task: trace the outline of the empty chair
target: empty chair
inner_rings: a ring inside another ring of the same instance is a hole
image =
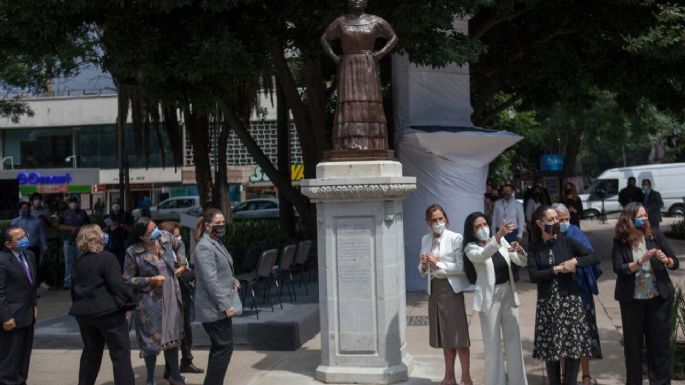
[[[307,296],[309,293],[307,284],[304,281],[304,275],[306,271],[306,263],[310,252],[312,240],[305,240],[298,243],[294,264],[291,268],[292,271],[298,274],[298,277],[300,282],[300,286],[304,285]]]
[[[271,286],[273,282],[275,282],[273,275],[273,268],[278,257],[278,249],[271,249],[263,252],[259,258],[256,271],[239,275],[238,278],[245,289],[245,296],[250,293],[252,300],[252,308],[255,312],[258,319],[259,317],[258,310],[256,304],[256,291],[261,282],[265,286],[264,289],[263,302],[268,298],[268,300],[273,312],[274,309],[271,297]],[[278,289],[278,283],[276,282],[277,287]]]
[[[291,244],[285,246],[282,250],[279,264],[274,271],[278,282],[280,279],[279,302],[284,287],[288,292],[290,302],[296,301],[296,296],[293,283],[292,267],[294,262],[297,246],[296,244]]]

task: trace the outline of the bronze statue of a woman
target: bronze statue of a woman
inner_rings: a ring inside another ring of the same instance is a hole
[[[383,108],[379,74],[377,68],[377,61],[390,52],[397,43],[398,39],[391,26],[381,17],[363,13],[368,0],[349,0],[350,13],[339,17],[330,24],[321,38],[321,42],[326,52],[338,65],[338,98],[333,127],[333,151],[387,151],[388,146],[386,117]],[[342,55],[338,56],[332,49],[330,41],[340,38],[342,45]],[[374,46],[377,38],[387,39],[385,46],[380,50],[374,52]]]

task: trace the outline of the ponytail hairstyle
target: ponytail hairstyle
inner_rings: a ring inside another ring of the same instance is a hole
[[[219,214],[223,214],[221,210],[214,208],[209,208],[204,211],[202,217],[199,218],[194,231],[193,235],[195,242],[198,242],[202,237],[205,231],[205,224],[211,223],[214,217]]]

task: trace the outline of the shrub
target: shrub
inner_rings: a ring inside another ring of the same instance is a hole
[[[671,230],[667,235],[672,238],[681,239],[685,239],[685,220],[681,220],[681,221],[675,223],[671,226]]]
[[[672,312],[670,320],[671,344],[671,360],[673,379],[685,379],[685,345],[682,341],[685,337],[685,288],[680,285],[675,285],[676,290],[673,299]]]
[[[241,266],[245,255],[248,249],[252,246],[261,242],[266,243],[267,247],[280,249],[287,244],[294,242],[286,233],[281,230],[279,219],[253,219],[249,220],[237,220],[228,226],[224,242],[234,260],[234,263],[237,270]]]

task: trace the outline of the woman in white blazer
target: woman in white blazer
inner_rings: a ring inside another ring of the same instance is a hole
[[[484,213],[474,212],[466,218],[464,228],[464,254],[473,263],[477,276],[473,302],[473,310],[479,313],[483,336],[486,367],[486,385],[497,385],[514,384],[527,385],[520,335],[518,311],[519,301],[511,267],[513,263],[520,266],[527,266],[527,256],[521,245],[516,242],[508,243],[504,237],[516,229],[516,224],[505,222],[492,237]],[[504,340],[508,380],[506,382],[501,345],[502,338]]]
[[[445,375],[440,385],[456,385],[455,370],[455,362],[458,354],[462,370],[461,379],[461,385],[473,385],[470,375],[470,343],[463,291],[469,284],[464,272],[464,264],[462,244],[463,239],[461,235],[446,229],[449,222],[444,209],[437,204],[433,204],[426,209],[426,224],[432,230],[422,238],[419,272],[428,278],[429,308],[429,343],[432,348],[443,348],[445,363]]]

